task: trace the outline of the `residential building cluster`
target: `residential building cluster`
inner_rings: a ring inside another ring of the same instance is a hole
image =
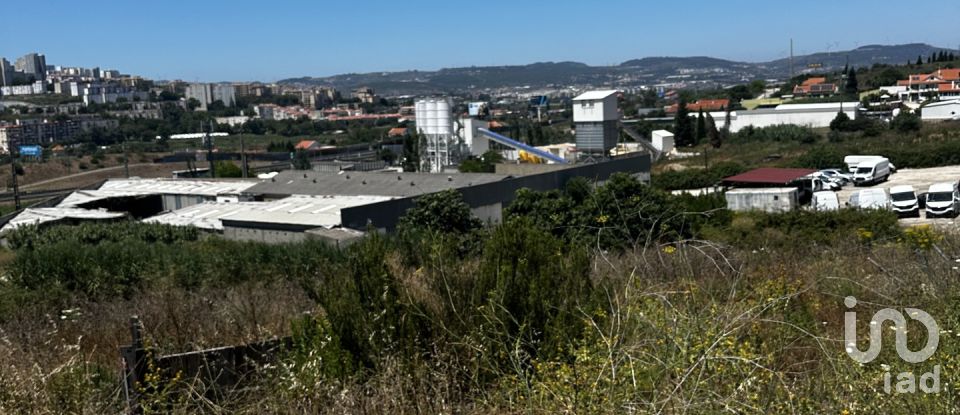
[[[18,119],[12,123],[0,123],[0,152],[8,153],[10,146],[23,145],[41,145],[45,146],[62,142],[68,142],[77,138],[82,132],[94,129],[106,129],[117,128],[119,124],[118,120],[95,117],[87,117],[78,119],[59,120],[51,119]]]
[[[899,80],[895,86],[882,87],[881,90],[891,95],[897,96],[902,101],[909,102],[942,101],[960,99],[960,69],[940,69],[928,74],[919,74],[909,75],[907,79]]]
[[[185,96],[187,100],[194,99],[200,103],[200,110],[206,111],[211,104],[218,101],[227,107],[233,107],[236,103],[236,95],[235,88],[232,84],[226,83],[195,83],[187,86],[185,90]]]
[[[145,100],[149,97],[146,90],[147,82],[139,77],[124,75],[116,70],[102,70],[98,67],[90,68],[47,65],[45,54],[29,53],[17,59],[12,66],[5,58],[0,57],[0,95],[5,97],[26,95],[55,94],[67,95],[80,98],[84,105],[111,103],[121,100],[130,101]]]

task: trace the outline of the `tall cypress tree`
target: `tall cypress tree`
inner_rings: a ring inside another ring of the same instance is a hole
[[[919,54],[916,63],[917,66],[922,65],[923,63],[922,57]]]
[[[854,68],[851,68],[849,71],[845,87],[846,92],[852,94],[856,94],[858,90],[858,81],[856,77],[856,72]]]
[[[715,148],[719,148],[722,144],[723,138],[717,128],[714,120],[711,114],[707,114],[706,120],[705,122],[709,138],[710,144]]]
[[[699,111],[697,120],[696,129],[696,144],[701,143],[707,136],[707,130],[706,123],[702,107]]]
[[[685,97],[681,97],[678,103],[678,107],[674,122],[674,133],[677,146],[688,146],[693,144],[694,140],[694,135],[693,126],[690,119]]]

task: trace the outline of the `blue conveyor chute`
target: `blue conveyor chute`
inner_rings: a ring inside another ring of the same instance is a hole
[[[516,149],[521,150],[541,158],[560,164],[567,164],[566,160],[551,153],[528,145],[484,128],[478,128],[479,132],[488,138],[493,141]]]

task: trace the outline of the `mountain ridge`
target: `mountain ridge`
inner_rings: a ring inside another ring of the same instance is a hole
[[[707,56],[655,56],[632,59],[611,66],[594,66],[574,61],[546,61],[515,65],[452,67],[430,71],[412,70],[389,72],[350,73],[323,77],[299,77],[280,80],[279,84],[322,85],[345,90],[367,85],[383,95],[413,95],[427,93],[444,93],[470,91],[491,91],[499,89],[534,89],[568,87],[627,87],[672,84],[677,87],[702,85],[727,86],[756,79],[786,79],[792,67],[794,74],[809,72],[831,72],[847,66],[858,67],[879,64],[901,65],[940,51],[956,51],[923,43],[909,43],[898,45],[869,44],[845,51],[819,52],[793,57],[792,66],[788,57],[762,62],[745,62]]]

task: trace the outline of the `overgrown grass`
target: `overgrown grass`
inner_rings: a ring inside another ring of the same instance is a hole
[[[650,226],[648,205],[631,199],[632,185],[618,181],[592,195],[570,188],[558,199],[524,196],[527,206],[499,225],[463,233],[410,232],[395,236],[373,235],[341,252],[316,244],[268,245],[183,236],[175,229],[143,228],[135,224],[96,225],[104,228],[49,228],[18,244],[0,287],[8,305],[0,317],[0,412],[120,412],[123,408],[116,347],[128,342],[127,318],[137,313],[145,323],[147,338],[160,354],[293,334],[294,346],[275,364],[260,368],[253,384],[209,401],[196,392],[203,386],[188,381],[171,395],[154,396],[161,412],[186,413],[724,413],[945,413],[958,405],[955,383],[960,379],[960,337],[943,334],[938,352],[925,364],[907,365],[888,346],[875,362],[862,366],[844,355],[842,298],[851,294],[861,300],[861,334],[871,313],[882,307],[918,307],[932,314],[946,334],[960,329],[955,262],[960,256],[960,237],[927,228],[901,232],[889,214],[864,212],[720,215],[696,223],[680,234],[673,226],[653,227],[658,233],[637,238],[639,229]],[[884,395],[882,363],[895,371],[927,371],[941,364],[941,394]],[[564,211],[544,202],[563,198],[603,207],[607,220],[598,222],[590,208],[580,211],[593,218],[583,233],[542,226],[543,210]],[[713,200],[686,197],[663,202],[692,211],[712,210]],[[57,303],[33,301],[52,292]],[[883,344],[893,344],[890,330]]]
[[[869,137],[859,133],[831,133],[825,129],[814,130],[795,126],[777,126],[760,129],[749,129],[739,132],[717,149],[702,146],[688,151],[708,152],[710,163],[733,162],[748,168],[765,166],[778,167],[833,168],[843,167],[843,157],[850,154],[879,154],[887,157],[899,168],[920,168],[960,164],[960,125],[952,121],[934,124],[925,124],[920,132],[903,132],[887,129],[880,131],[879,135]],[[704,157],[693,157],[660,164],[679,164],[693,169],[702,169]],[[653,182],[661,175],[671,176],[656,167]]]

